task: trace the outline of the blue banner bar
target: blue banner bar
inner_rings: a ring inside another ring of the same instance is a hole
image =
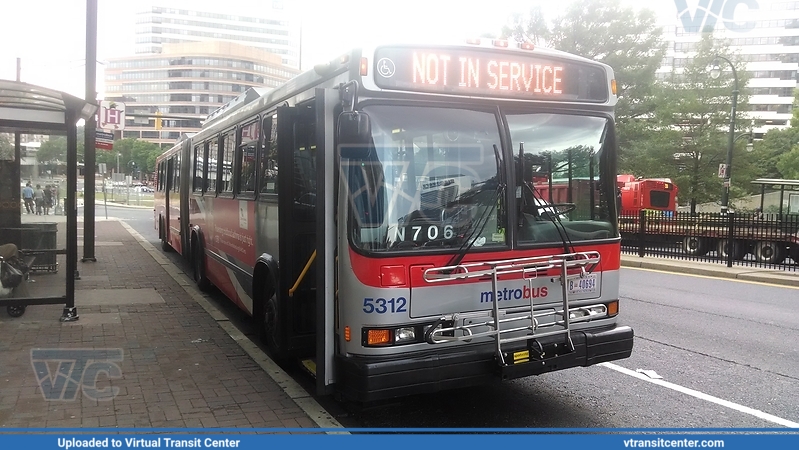
[[[285,430],[274,429],[267,432],[244,429],[237,430],[238,434],[209,434],[202,432],[165,432],[155,429],[134,433],[89,433],[79,430],[49,434],[11,434],[4,430],[0,436],[0,448],[51,449],[77,450],[114,448],[118,449],[181,448],[219,449],[226,448],[254,449],[275,448],[345,448],[349,449],[370,448],[380,450],[404,450],[437,446],[441,448],[475,449],[496,448],[504,445],[541,446],[565,446],[569,448],[584,447],[592,450],[613,449],[665,448],[704,448],[749,449],[753,448],[788,449],[799,448],[799,434],[791,431],[773,430],[752,434],[742,434],[733,430],[723,433],[707,433],[684,431],[680,433],[615,433],[591,434],[578,431],[574,434],[541,434],[533,430],[512,433],[502,430],[471,432],[467,430],[438,431],[430,434],[421,430],[409,433],[405,430],[372,432],[368,431],[299,429]]]

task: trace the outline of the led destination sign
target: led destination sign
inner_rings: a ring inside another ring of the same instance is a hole
[[[574,61],[565,61],[503,50],[491,51],[464,49],[452,49],[396,47],[384,47],[376,50],[374,76],[377,86],[384,89],[418,91],[464,95],[511,97],[546,100],[604,102],[608,100],[608,83],[604,68]]]

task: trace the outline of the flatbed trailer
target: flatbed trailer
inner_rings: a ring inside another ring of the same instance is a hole
[[[799,262],[799,221],[795,215],[732,214],[724,215],[718,213],[693,215],[686,213],[673,213],[658,211],[641,211],[637,214],[623,214],[620,218],[619,225],[622,238],[641,239],[651,242],[669,243],[679,245],[686,254],[693,256],[702,256],[713,250],[726,259],[732,241],[732,259],[741,260],[749,253],[753,254],[758,262],[769,264],[781,264],[789,255],[794,262]]]

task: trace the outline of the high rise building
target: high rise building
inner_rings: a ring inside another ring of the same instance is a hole
[[[241,11],[232,11],[228,13],[205,12],[157,6],[153,6],[136,15],[136,53],[141,54],[161,53],[165,44],[217,41],[230,42],[261,49],[267,52],[281,56],[282,64],[299,69],[300,53],[300,24],[290,9],[291,2],[273,1],[263,1],[257,12],[261,15],[245,14]]]
[[[122,138],[137,138],[164,145],[172,144],[184,133],[197,132],[209,114],[252,88],[269,89],[278,86],[299,73],[300,47],[299,23],[281,1],[263,2],[257,9],[258,15],[206,12],[157,6],[150,7],[136,16],[136,55],[110,59],[105,66],[105,100],[125,103],[126,121]]]
[[[749,111],[738,111],[738,120],[750,120],[754,138],[761,138],[764,133],[773,128],[784,128],[790,125],[799,64],[799,1],[762,0],[758,1],[728,0],[713,0],[707,10],[694,2],[674,0],[676,15],[665,15],[663,22],[665,38],[669,46],[665,61],[658,74],[665,77],[674,69],[679,70],[695,53],[702,31],[713,30],[716,37],[729,40],[732,52],[745,62],[750,80],[746,86],[738,86],[741,92],[748,95]],[[729,70],[729,65],[721,63],[722,70]],[[694,8],[688,7],[693,2]]]
[[[105,71],[105,99],[124,103],[126,108],[126,122],[122,138],[137,138],[164,145],[173,143],[184,133],[198,132],[208,115],[245,92],[251,88],[269,89],[278,86],[298,73],[297,69],[283,65],[281,57],[259,49],[228,42],[209,41],[205,42],[174,44],[163,44],[159,54],[145,54],[108,60]]]

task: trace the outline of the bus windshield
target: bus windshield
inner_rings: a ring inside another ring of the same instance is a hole
[[[565,239],[572,241],[599,239],[614,237],[615,233],[612,220],[615,196],[609,195],[609,183],[615,186],[613,152],[607,150],[604,141],[608,132],[609,120],[603,117],[568,114],[538,113],[507,113],[506,117],[511,135],[511,142],[515,150],[523,143],[525,163],[525,184],[524,195],[529,195],[533,198],[526,203],[532,206],[523,210],[519,236],[520,243],[548,243]],[[553,221],[554,214],[541,214],[548,210],[569,211],[563,214],[557,214],[558,222]],[[547,208],[541,208],[541,204],[553,205]]]
[[[405,106],[370,105],[362,109],[370,116],[372,139],[367,153],[360,158],[342,160],[343,177],[349,189],[351,239],[356,247],[371,251],[404,250],[440,247],[459,248],[466,243],[476,247],[505,245],[504,224],[499,220],[503,199],[501,194],[499,173],[500,159],[500,139],[497,115],[493,112],[469,109]]]

